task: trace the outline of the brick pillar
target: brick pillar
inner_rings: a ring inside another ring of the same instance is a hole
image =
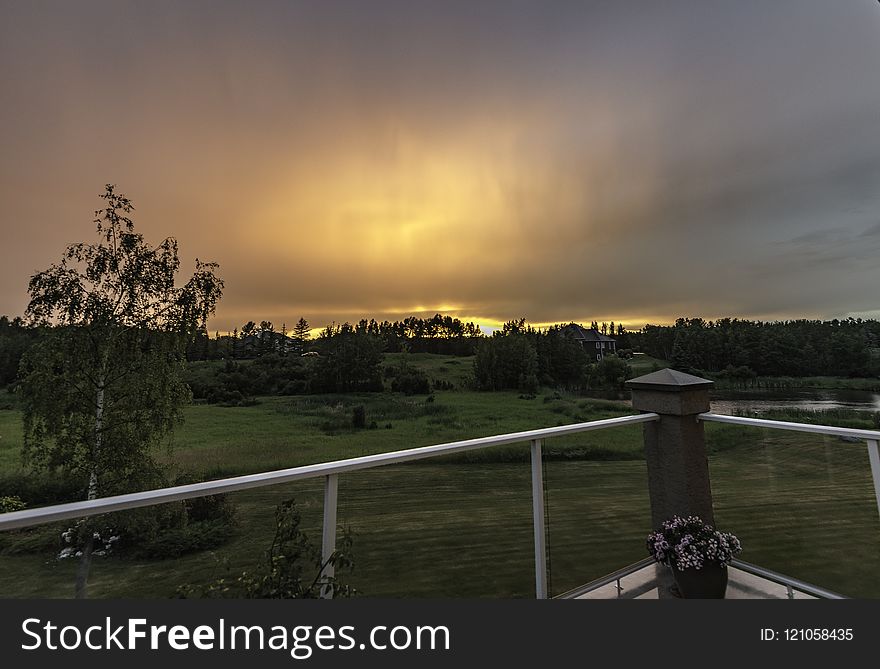
[[[696,419],[697,414],[709,411],[709,390],[714,385],[712,381],[669,369],[665,369],[628,381],[626,385],[632,390],[633,409],[660,414],[660,421],[644,424],[644,438],[652,519],[652,527],[656,529],[663,521],[675,516],[697,515],[714,525],[714,516],[703,424]],[[659,568],[658,573],[661,582],[660,593],[661,599],[671,596],[668,590],[671,580],[665,568]]]

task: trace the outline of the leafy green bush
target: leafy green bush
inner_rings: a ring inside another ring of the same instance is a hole
[[[338,548],[326,561],[322,560],[321,552],[301,529],[301,515],[294,500],[290,499],[279,505],[275,512],[276,527],[272,543],[265,555],[265,561],[261,569],[254,573],[246,571],[231,579],[221,578],[200,589],[187,585],[177,589],[180,597],[196,596],[212,598],[250,598],[273,599],[317,598],[327,593],[336,598],[352,596],[356,591],[344,581],[345,574],[353,569],[351,554],[353,538],[349,531],[344,532],[338,542]],[[328,576],[324,573],[327,566],[333,566],[335,576]]]
[[[398,375],[392,382],[391,389],[396,392],[401,392],[406,395],[427,394],[431,392],[431,384],[426,374],[422,371],[414,368],[406,373]]]
[[[170,528],[160,532],[152,539],[139,545],[133,549],[124,553],[133,557],[146,557],[154,559],[165,559],[178,557],[185,554],[214,548],[223,544],[232,536],[233,526],[221,520],[191,522],[179,527]]]
[[[356,429],[361,429],[366,427],[366,411],[364,405],[358,405],[353,408],[352,413],[352,427]]]
[[[423,370],[408,363],[408,355],[404,354],[400,359],[398,364],[385,368],[384,373],[386,378],[391,378],[391,390],[395,392],[400,392],[408,396],[416,394],[429,394],[431,391],[431,383],[428,377]]]
[[[615,355],[606,355],[596,366],[596,370],[600,379],[605,386],[612,388],[621,388],[630,375],[630,369],[626,361]]]
[[[72,476],[46,472],[32,472],[21,471],[0,475],[0,488],[6,496],[17,498],[28,507],[44,506],[82,500],[85,496],[86,486],[86,481]]]
[[[0,513],[4,513],[22,510],[26,508],[26,505],[20,497],[14,495],[12,496],[0,496]]]
[[[297,355],[286,355],[279,353],[270,353],[253,360],[239,361],[227,360],[222,364],[193,363],[189,365],[186,378],[195,399],[233,406],[247,406],[253,396],[278,395],[297,395],[309,392],[313,364]]]
[[[120,537],[116,550],[123,556],[138,558],[165,559],[179,556],[188,553],[214,548],[226,542],[233,534],[236,523],[235,507],[226,495],[212,495],[143,509],[134,510],[114,515],[118,517],[114,525],[115,534]]]

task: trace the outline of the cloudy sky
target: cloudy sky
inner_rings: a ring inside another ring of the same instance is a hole
[[[195,257],[219,262],[227,290],[210,328],[231,329],[249,319],[291,324],[302,315],[315,325],[367,317],[390,318],[442,311],[490,325],[518,316],[540,323],[614,319],[636,327],[681,316],[771,318],[880,315],[880,3],[875,0],[480,2],[340,2],[2,2],[0,6],[0,249],[0,315],[24,312],[28,276],[58,260],[66,243],[93,239],[92,213],[105,183],[112,182],[136,204],[136,227],[152,240],[176,236],[187,268]]]

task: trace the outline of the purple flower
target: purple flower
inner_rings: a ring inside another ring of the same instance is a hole
[[[700,569],[707,564],[727,565],[742,549],[739,540],[732,534],[719,531],[696,516],[675,516],[661,524],[661,528],[649,535],[646,543],[648,552],[658,562],[681,569]]]

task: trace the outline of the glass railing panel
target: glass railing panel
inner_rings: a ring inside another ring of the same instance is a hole
[[[844,595],[869,598],[880,598],[880,574],[877,570],[877,560],[880,555],[880,522],[865,442],[850,442],[839,437],[707,423],[706,430],[717,525],[740,536],[744,549],[742,559]]]
[[[645,539],[650,530],[650,508],[647,484],[647,472],[643,454],[642,427],[638,425],[597,431],[546,441],[544,445],[546,507],[548,534],[548,585],[551,595],[561,594],[647,557]]]
[[[97,516],[87,521],[98,536],[87,583],[88,598],[162,598],[182,596],[195,597],[210,595],[212,587],[222,587],[221,580],[234,583],[243,572],[261,574],[275,533],[275,508],[285,500],[295,499],[302,516],[301,528],[320,545],[323,481],[315,479]],[[77,521],[64,521],[0,533],[0,597],[73,598],[83,545]]]
[[[534,597],[533,546],[528,443],[497,447],[455,456],[384,467],[339,475],[338,525],[351,531],[354,568],[349,581],[363,596],[384,597]]]

